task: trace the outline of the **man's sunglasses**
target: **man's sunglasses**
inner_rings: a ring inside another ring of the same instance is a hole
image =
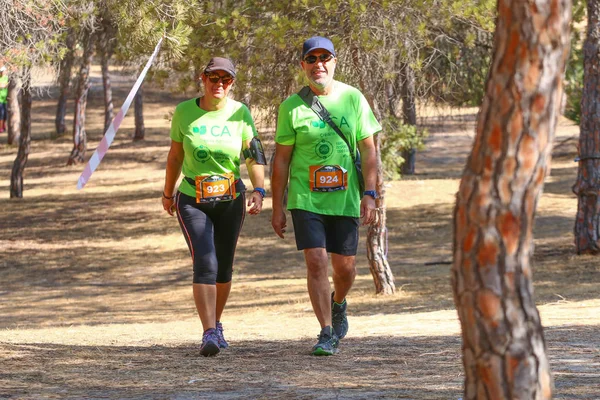
[[[318,56],[312,55],[310,55],[304,58],[304,61],[308,64],[313,64],[319,60],[323,63],[325,63],[329,61],[335,57],[332,54],[328,53],[324,53]]]
[[[205,74],[207,78],[211,83],[216,84],[220,81],[222,82],[224,86],[228,85],[232,82],[234,78],[230,75],[221,76],[215,73],[208,73],[210,74]]]

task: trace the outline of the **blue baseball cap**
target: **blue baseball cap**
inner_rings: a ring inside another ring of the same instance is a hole
[[[327,51],[334,56],[336,56],[333,43],[329,39],[322,37],[318,36],[314,36],[306,40],[303,45],[302,58],[303,58],[310,52],[317,49],[322,49]]]

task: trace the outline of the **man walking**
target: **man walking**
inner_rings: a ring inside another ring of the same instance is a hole
[[[337,58],[333,44],[328,38],[315,36],[303,43],[301,67],[308,80],[311,93],[306,89],[289,97],[280,105],[275,139],[276,145],[272,179],[273,207],[272,226],[278,236],[283,238],[286,226],[286,215],[283,206],[283,196],[289,179],[288,209],[292,213],[297,249],[303,250],[307,269],[307,286],[313,309],[321,327],[317,344],[312,349],[313,355],[334,355],[337,351],[339,342],[348,332],[346,297],[356,276],[355,259],[358,242],[359,216],[365,225],[371,223],[375,216],[376,154],[373,137],[381,128],[363,94],[357,89],[334,79]],[[336,128],[319,116],[310,105],[313,97],[328,111]],[[366,191],[360,194],[358,173],[354,164],[357,148],[360,152]],[[332,273],[334,290],[332,294],[328,276],[328,253],[331,253]]]
[[[0,133],[4,133],[6,129],[7,113],[7,106],[8,84],[8,76],[6,73],[6,66],[2,66],[0,69]]]

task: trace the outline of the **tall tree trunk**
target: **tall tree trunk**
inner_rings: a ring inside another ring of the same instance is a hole
[[[386,210],[384,198],[385,191],[383,173],[383,169],[380,157],[380,139],[378,134],[374,138],[377,151],[377,182],[376,189],[380,197],[376,202],[377,207],[375,220],[370,225],[367,232],[367,257],[369,261],[369,268],[374,280],[376,294],[391,294],[395,292],[394,276],[387,260],[387,241]],[[359,77],[359,84],[361,89],[377,118],[381,121],[382,113],[377,103],[375,103],[374,98],[370,93],[362,77]],[[355,67],[359,67],[359,50],[354,46],[351,50],[352,59]]]
[[[28,67],[23,70],[23,92],[21,102],[21,121],[20,123],[21,131],[19,139],[19,147],[16,158],[13,164],[10,187],[10,198],[23,198],[23,173],[27,162],[30,149],[31,135],[31,110],[32,104],[31,81],[31,71]]]
[[[402,105],[403,121],[405,125],[417,126],[416,125],[415,84],[415,71],[407,64],[405,64],[402,69],[404,79],[402,83],[401,89]],[[415,170],[416,148],[404,148],[402,151],[402,158],[405,160],[401,167],[401,171],[402,175],[415,175]]]
[[[104,107],[105,111],[104,116],[104,133],[108,129],[114,117],[111,81],[109,71],[109,61],[112,56],[114,50],[115,36],[115,30],[110,19],[105,16],[102,19],[102,29],[98,37],[97,47],[100,58],[101,70],[103,83],[104,103]]]
[[[143,85],[141,85],[139,89],[134,98],[134,106],[135,126],[135,130],[133,140],[135,141],[144,140],[145,134],[145,130],[143,112]]]
[[[598,116],[597,108],[600,103],[600,19],[600,7],[597,0],[588,0],[587,5],[588,16],[587,35],[584,45],[584,66],[583,93],[581,103],[581,115],[579,149],[579,163],[577,180],[572,189],[578,198],[578,208],[574,230],[576,250],[578,254],[600,254],[600,123]]]
[[[16,75],[12,75],[9,79],[7,103],[7,112],[8,116],[7,123],[7,144],[11,145],[19,141],[20,137],[21,117],[20,109],[21,105],[21,87],[20,80]]]
[[[455,302],[461,324],[465,375],[464,399],[550,399],[552,395],[552,381],[541,322],[533,297],[531,256],[533,252],[532,230],[537,203],[550,162],[551,149],[561,97],[565,63],[569,53],[570,0],[539,0],[534,3],[524,0],[499,0],[494,52],[473,148],[467,161],[458,192],[454,216],[454,229],[452,281]]]
[[[60,71],[58,79],[59,87],[59,94],[55,122],[56,136],[60,136],[64,134],[66,130],[66,125],[65,120],[67,101],[69,94],[69,90],[71,79],[72,67],[74,62],[75,38],[75,33],[73,29],[70,29],[66,39],[66,47],[67,51],[60,63]]]
[[[73,124],[73,148],[66,165],[72,165],[84,162],[85,153],[87,149],[87,137],[85,129],[85,122],[87,99],[88,92],[91,85],[89,77],[93,52],[93,39],[92,35],[89,31],[84,34],[83,44],[84,46],[84,52],[78,78],[75,100],[75,106]]]

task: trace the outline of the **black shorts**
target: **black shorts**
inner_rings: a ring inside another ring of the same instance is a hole
[[[5,103],[0,103],[0,120],[2,120],[6,121],[7,119],[7,104]]]
[[[327,252],[332,253],[349,256],[356,255],[357,251],[359,235],[358,231],[359,225],[359,219],[354,217],[323,215],[300,209],[292,209],[291,212],[294,227],[297,249],[301,250],[313,248],[326,248]]]

